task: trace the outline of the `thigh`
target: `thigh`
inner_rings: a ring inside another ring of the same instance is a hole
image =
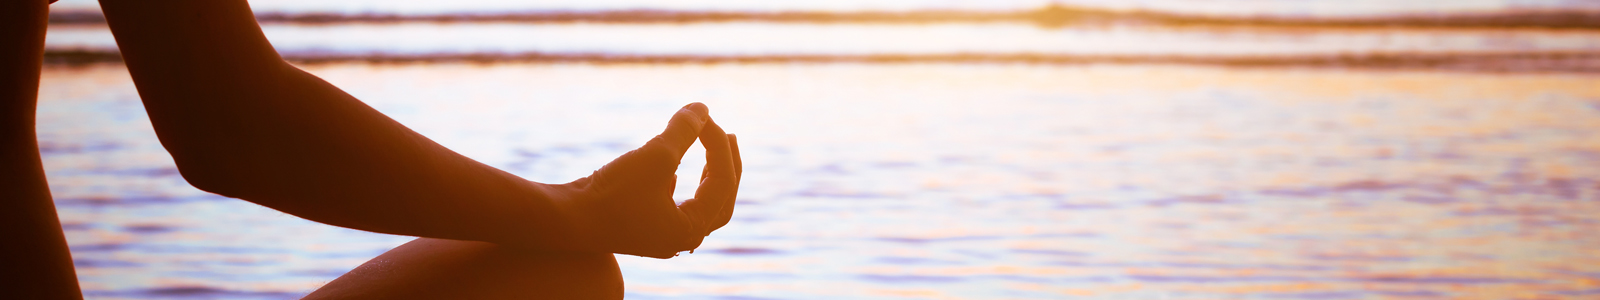
[[[623,282],[614,257],[609,253],[573,253],[520,251],[482,242],[420,238],[376,257],[310,294],[304,299],[623,299]]]

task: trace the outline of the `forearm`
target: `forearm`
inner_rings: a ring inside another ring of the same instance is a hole
[[[71,257],[51,199],[35,138],[34,119],[46,24],[46,0],[0,0],[0,238],[7,244],[0,252],[0,278],[6,278],[0,285],[7,297],[23,299],[81,299]]]
[[[102,7],[161,143],[173,156],[184,178],[199,188],[259,204],[319,222],[372,231],[429,237],[486,241],[540,248],[566,248],[577,234],[568,209],[540,185],[471,160],[445,148],[399,124],[328,83],[283,62],[268,43],[244,0],[191,0],[171,1],[101,0]]]

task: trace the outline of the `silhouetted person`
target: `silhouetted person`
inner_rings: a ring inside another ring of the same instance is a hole
[[[0,292],[5,298],[40,299],[81,298],[69,252],[46,183],[35,136],[34,119],[47,16],[47,0],[0,0],[0,241]]]
[[[308,298],[403,298],[470,297],[621,298],[623,285],[612,252],[665,259],[698,246],[704,237],[730,221],[741,171],[736,141],[712,121],[704,104],[693,103],[674,113],[664,133],[586,177],[562,185],[532,182],[461,156],[406,128],[335,87],[284,62],[266,40],[245,0],[102,0],[102,8],[161,143],[173,157],[184,179],[202,190],[249,201],[318,222],[369,231],[423,237],[383,254],[313,293]],[[678,205],[671,199],[678,162],[697,137],[706,148],[707,163],[694,198]],[[67,256],[45,189],[36,201],[46,205],[24,214],[40,219],[34,227],[54,225],[55,245],[41,239],[38,256]],[[37,88],[39,42],[17,68],[29,68],[33,90]],[[42,35],[44,11],[37,8],[27,16],[40,21],[23,31]],[[7,121],[7,126],[32,129],[32,94],[28,94],[27,123]],[[36,149],[29,149],[38,186],[44,187]],[[70,264],[38,264],[41,268],[71,274]]]

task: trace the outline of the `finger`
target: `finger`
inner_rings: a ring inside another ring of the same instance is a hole
[[[682,244],[678,245],[677,249],[684,249],[678,251],[690,251],[691,253],[700,246],[703,242],[705,235],[694,235],[687,237],[681,241]]]
[[[742,161],[736,135],[734,134],[726,134],[728,139],[733,161],[735,171],[736,183],[742,178]]]
[[[652,139],[643,146],[627,153],[597,170],[594,175],[596,187],[600,189],[619,188],[616,184],[627,183],[650,190],[667,190],[666,186],[675,186],[676,178],[668,175],[675,172],[684,154],[697,138],[698,133],[710,119],[708,114],[708,107],[700,103],[690,103],[676,112],[669,122],[665,131]],[[666,198],[670,200],[670,193]]]
[[[737,194],[738,188],[742,179],[742,161],[736,135],[732,134],[726,134],[729,144],[729,148],[731,152],[735,176],[734,187],[729,201],[723,208],[721,215],[721,219],[713,222],[709,231],[714,231],[721,228],[731,221],[731,217],[737,202]]]
[[[713,180],[721,184],[737,184],[738,180],[737,167],[733,159],[732,147],[728,135],[713,121],[709,121],[700,135],[702,144],[706,151],[706,159],[704,180]]]
[[[731,200],[730,192],[736,189],[733,167],[725,133],[713,121],[707,123],[701,135],[701,143],[706,149],[706,157],[705,177],[701,182],[695,193],[695,197],[678,206],[684,214],[693,218],[692,222],[702,234],[709,234],[723,218],[724,207],[730,204]]]
[[[664,132],[649,142],[642,150],[659,152],[670,156],[675,162],[680,159],[693,144],[699,134],[710,119],[707,105],[696,102],[685,106],[675,113]]]
[[[704,237],[703,230],[704,226],[695,221],[697,217],[690,214],[696,209],[678,209],[667,215],[663,215],[664,219],[649,221],[640,220],[651,224],[651,230],[637,231],[638,227],[624,228],[631,231],[619,235],[633,247],[626,247],[614,253],[634,255],[663,259],[672,258],[682,251],[691,251],[699,246]],[[693,203],[685,203],[684,206],[693,206]]]
[[[701,141],[706,150],[706,160],[707,176],[696,192],[696,198],[706,199],[715,204],[707,206],[715,209],[707,223],[707,233],[725,225],[731,217],[731,210],[737,189],[738,177],[728,136],[721,127],[710,121],[701,134]]]

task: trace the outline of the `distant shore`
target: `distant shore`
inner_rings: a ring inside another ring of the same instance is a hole
[[[256,14],[258,21],[265,23],[290,23],[313,24],[342,23],[457,22],[592,23],[687,23],[720,22],[839,23],[956,23],[997,22],[1028,23],[1046,27],[1115,24],[1143,24],[1173,26],[1262,26],[1285,27],[1416,27],[1600,29],[1600,11],[1574,10],[1523,10],[1422,14],[1404,14],[1334,17],[1285,16],[1269,15],[1237,16],[1204,15],[1142,10],[1115,10],[1086,7],[1052,5],[1030,10],[989,12],[932,10],[896,12],[811,12],[807,11],[775,12],[636,10],[572,11],[532,11],[495,13],[409,14],[364,13],[360,14],[318,13],[283,13],[269,12]],[[53,11],[49,19],[52,24],[105,23],[104,17],[97,11]]]

